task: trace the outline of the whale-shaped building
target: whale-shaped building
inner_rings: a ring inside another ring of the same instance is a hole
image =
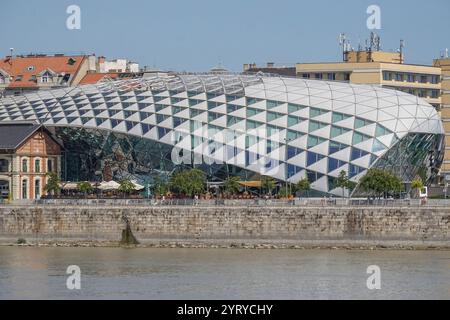
[[[65,148],[63,178],[70,181],[100,179],[107,173],[115,177],[130,174],[143,181],[156,174],[169,173],[178,166],[201,167],[208,175],[208,180],[219,180],[231,175],[239,175],[244,180],[255,180],[261,175],[271,176],[280,181],[296,182],[307,176],[316,195],[334,194],[341,197],[343,191],[335,187],[335,179],[343,169],[355,183],[371,168],[390,169],[405,181],[410,181],[422,170],[430,180],[435,177],[443,160],[444,144],[444,129],[437,111],[422,99],[399,91],[371,86],[264,75],[206,74],[168,74],[150,76],[138,79],[104,82],[93,85],[39,91],[21,96],[6,97],[0,100],[0,122],[34,121],[45,126]]]

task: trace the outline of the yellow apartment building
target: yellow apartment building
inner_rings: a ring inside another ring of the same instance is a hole
[[[443,165],[441,169],[444,174],[450,174],[450,58],[435,59],[433,66],[441,68],[441,116],[444,126],[446,133],[446,150]]]
[[[371,84],[402,91],[415,95],[422,98],[434,106],[439,110],[441,106],[441,68],[437,66],[431,66],[408,64],[404,63],[403,55],[399,53],[395,53],[378,51],[351,51],[344,54],[344,62],[326,63],[300,63],[296,64],[296,73],[298,77],[321,80],[344,81],[359,84]]]

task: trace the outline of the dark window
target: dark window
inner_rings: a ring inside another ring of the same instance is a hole
[[[69,74],[65,74],[63,77],[62,82],[65,83],[69,81],[71,75]]]
[[[345,162],[337,159],[331,158],[329,158],[328,161],[328,172],[331,172],[345,165]]]
[[[39,199],[41,194],[40,187],[40,180],[35,180],[35,190],[34,188],[35,198],[38,199]]]
[[[302,152],[303,152],[303,150],[290,146],[288,146],[287,151],[287,159],[290,159],[296,156]]]
[[[34,169],[35,173],[40,173],[41,169],[40,171],[41,167],[40,169],[41,165],[41,161],[38,159],[36,159],[35,162],[35,167]]]
[[[28,184],[27,180],[23,180],[22,183],[22,199],[27,199],[28,197],[28,187],[27,189]]]
[[[5,159],[0,159],[0,172],[8,172],[9,170],[9,161]]]
[[[22,172],[28,172],[28,160],[24,159],[22,161]]]
[[[287,172],[288,178],[289,178],[295,175],[301,171],[301,168],[291,164],[288,164],[287,168]]]
[[[385,71],[383,73],[383,80],[388,81],[392,80],[392,73]]]
[[[307,166],[309,166],[324,158],[324,156],[322,155],[311,152],[308,152],[307,155]]]
[[[356,148],[352,148],[351,155],[351,159],[352,161],[360,158],[368,154],[367,152]]]
[[[440,94],[439,90],[431,90],[431,91],[430,97],[433,98],[439,98],[439,92]]]
[[[53,161],[50,159],[48,159],[47,162],[47,168],[48,172],[52,172],[53,170]]]
[[[434,84],[438,84],[440,81],[440,76],[436,75],[433,75],[431,79],[431,82]]]
[[[351,178],[363,172],[365,169],[361,167],[354,165],[350,165],[349,168],[349,178]]]
[[[332,141],[330,141],[329,150],[329,154],[332,154],[344,149],[348,146],[346,145]]]

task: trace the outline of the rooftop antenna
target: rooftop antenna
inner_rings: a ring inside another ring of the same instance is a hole
[[[400,63],[402,64],[404,60],[403,58],[405,43],[403,39],[401,39],[400,42]]]
[[[370,36],[370,40],[369,51],[380,51],[381,49],[381,38],[376,33],[372,32],[371,32]]]
[[[375,34],[375,43],[376,51],[380,51],[381,49],[381,37],[379,35]]]
[[[348,39],[346,37],[345,33],[340,33],[339,36],[339,44],[342,49],[343,61],[346,61],[346,54],[350,49],[350,43]]]

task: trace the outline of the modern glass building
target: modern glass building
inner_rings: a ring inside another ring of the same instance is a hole
[[[444,144],[444,130],[438,114],[432,106],[421,99],[403,92],[372,86],[260,75],[204,74],[159,74],[151,77],[46,91],[0,99],[0,122],[34,121],[45,125],[65,148],[63,174],[64,180],[100,180],[110,177],[118,179],[130,174],[142,182],[150,182],[156,175],[167,176],[179,166],[200,167],[207,173],[209,180],[219,180],[231,175],[238,175],[245,180],[256,180],[263,174],[284,182],[294,182],[307,177],[317,195],[333,194],[341,197],[343,191],[335,187],[335,179],[343,169],[355,183],[372,167],[391,170],[407,183],[420,173],[430,180],[435,177],[443,160]]]

